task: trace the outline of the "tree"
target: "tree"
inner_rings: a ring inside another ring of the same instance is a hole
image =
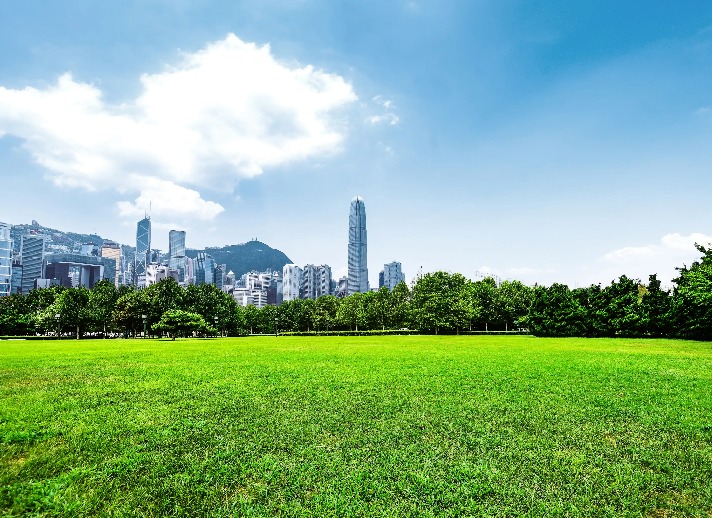
[[[471,283],[470,288],[470,295],[472,302],[472,314],[474,325],[487,331],[489,330],[489,324],[497,321],[498,314],[502,312],[498,309],[497,286],[495,279],[491,277],[487,277],[481,280]]]
[[[65,289],[61,292],[55,301],[53,307],[50,311],[60,315],[60,328],[65,329],[76,330],[76,336],[78,340],[81,337],[90,321],[88,309],[89,297],[89,290],[83,287]]]
[[[87,311],[89,319],[89,326],[91,330],[102,331],[106,335],[107,326],[111,327],[113,314],[115,305],[118,298],[118,292],[113,282],[109,280],[104,279],[95,284],[90,291]]]
[[[411,294],[406,282],[400,282],[393,290],[390,296],[390,324],[392,328],[397,329],[408,327],[410,324],[410,316]]]
[[[413,289],[412,296],[412,314],[415,325],[422,330],[433,331],[437,334],[441,329],[458,331],[468,325],[472,317],[472,305],[469,298],[470,282],[460,274],[455,274],[439,271],[440,272],[428,273],[419,279]]]
[[[129,330],[134,337],[143,324],[142,315],[147,313],[148,305],[141,291],[129,290],[119,297],[114,307],[113,318],[115,325],[128,331]]]
[[[525,320],[527,325],[532,333],[538,336],[584,336],[586,331],[585,319],[586,314],[584,309],[566,285],[556,283],[548,288],[539,286],[534,288],[532,304]]]
[[[361,293],[354,293],[340,300],[337,312],[337,319],[339,325],[351,330],[355,330],[358,331],[359,319],[359,315],[361,308]]]
[[[206,322],[202,316],[196,313],[193,313],[178,309],[170,309],[165,312],[159,321],[153,326],[154,330],[168,333],[172,340],[176,340],[176,336],[187,336],[195,332],[209,332],[214,331]]]
[[[185,291],[173,278],[169,277],[149,286],[140,292],[146,303],[147,326],[150,328],[161,319],[163,314],[169,310],[183,308],[183,299]]]
[[[671,304],[671,317],[679,337],[703,340],[712,340],[712,249],[696,244],[696,248],[702,255],[701,259],[692,263],[689,268],[684,265],[678,269],[680,275],[672,281],[676,284],[674,289]]]
[[[532,289],[519,281],[509,281],[505,280],[500,284],[495,293],[496,301],[495,307],[498,314],[496,320],[500,322],[504,322],[505,330],[516,327],[519,323],[528,313],[532,297]]]

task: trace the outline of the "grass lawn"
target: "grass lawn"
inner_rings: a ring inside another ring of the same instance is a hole
[[[546,339],[491,336],[451,337],[396,336],[392,337],[262,337],[202,340],[0,341],[0,514],[21,515],[337,515],[554,515],[667,516],[712,514],[712,344],[667,340]]]

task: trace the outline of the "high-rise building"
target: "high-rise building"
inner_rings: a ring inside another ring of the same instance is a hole
[[[21,258],[19,254],[14,254],[12,259],[11,280],[11,294],[17,294],[21,293],[22,279],[22,273],[23,269],[22,267]]]
[[[136,250],[134,272],[134,284],[138,287],[145,287],[146,283],[146,267],[151,261],[151,224],[150,217],[146,216],[145,218],[138,222],[137,226],[136,243]]]
[[[367,242],[366,219],[365,205],[363,199],[357,196],[352,199],[350,207],[349,220],[348,265],[348,294],[359,293],[369,292],[367,260]]]
[[[8,224],[0,222],[0,297],[11,295],[12,277],[12,260],[13,256],[11,232],[11,226]]]
[[[195,285],[210,284],[215,284],[215,278],[216,264],[214,258],[205,252],[199,252],[194,262],[195,280]]]
[[[186,260],[186,248],[185,243],[186,233],[185,231],[171,230],[169,233],[169,264],[170,268],[178,270],[180,282],[184,282],[185,278]]]
[[[383,271],[379,275],[379,287],[386,286],[392,291],[399,283],[405,281],[405,277],[401,269],[401,263],[394,261],[384,265]]]
[[[332,276],[331,267],[327,265],[320,265],[317,269],[317,281],[316,296],[317,298],[322,296],[331,295],[332,293]]]
[[[121,269],[121,249],[119,244],[113,241],[108,240],[104,240],[101,249],[101,257],[107,259],[115,261],[115,268],[112,280],[117,288],[119,287],[119,280]],[[105,266],[105,278],[109,278],[110,270],[109,272]]]
[[[286,302],[300,298],[300,293],[302,270],[296,264],[287,264],[283,267],[282,284],[283,301]]]
[[[41,278],[43,269],[43,264],[45,249],[45,237],[37,234],[28,234],[21,237],[21,247],[20,251],[23,268],[22,285],[21,289],[24,296],[36,287],[36,281]]]
[[[300,292],[300,297],[304,299],[317,299],[318,270],[316,266],[312,264],[306,264],[302,270]]]

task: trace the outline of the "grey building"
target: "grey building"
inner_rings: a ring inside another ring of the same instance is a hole
[[[116,264],[110,259],[106,259],[91,255],[58,253],[60,254],[46,254],[44,260],[43,274],[42,279],[55,280],[57,284],[67,287],[78,286],[82,286],[89,289],[93,288],[95,284],[103,278],[105,262]]]
[[[379,275],[379,287],[386,286],[392,291],[399,283],[405,281],[405,277],[402,271],[400,262],[393,261],[392,263],[384,264],[384,268]]]
[[[21,292],[24,296],[36,287],[36,281],[42,277],[45,248],[45,236],[34,234],[22,235],[20,251],[23,269],[21,288]]]
[[[349,220],[348,263],[348,294],[369,292],[367,260],[367,238],[365,205],[363,199],[357,196],[352,199],[350,207]]]
[[[0,297],[11,295],[12,277],[12,262],[13,256],[11,232],[11,226],[8,224],[0,222]]]
[[[186,239],[186,231],[171,230],[169,233],[169,267],[178,271],[179,273],[179,282],[185,282],[186,258],[186,247],[185,243]]]

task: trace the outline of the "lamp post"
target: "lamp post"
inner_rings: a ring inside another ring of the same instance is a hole
[[[145,340],[146,336],[147,316],[146,314],[142,314],[143,328],[143,337]]]
[[[279,336],[278,335],[278,317],[276,316],[274,317],[274,321],[275,337]]]
[[[218,330],[218,316],[215,316],[214,319],[216,329],[216,333]]]
[[[57,326],[57,336],[59,340],[61,334],[60,321],[61,316],[60,313],[57,313],[54,315],[56,320]]]

